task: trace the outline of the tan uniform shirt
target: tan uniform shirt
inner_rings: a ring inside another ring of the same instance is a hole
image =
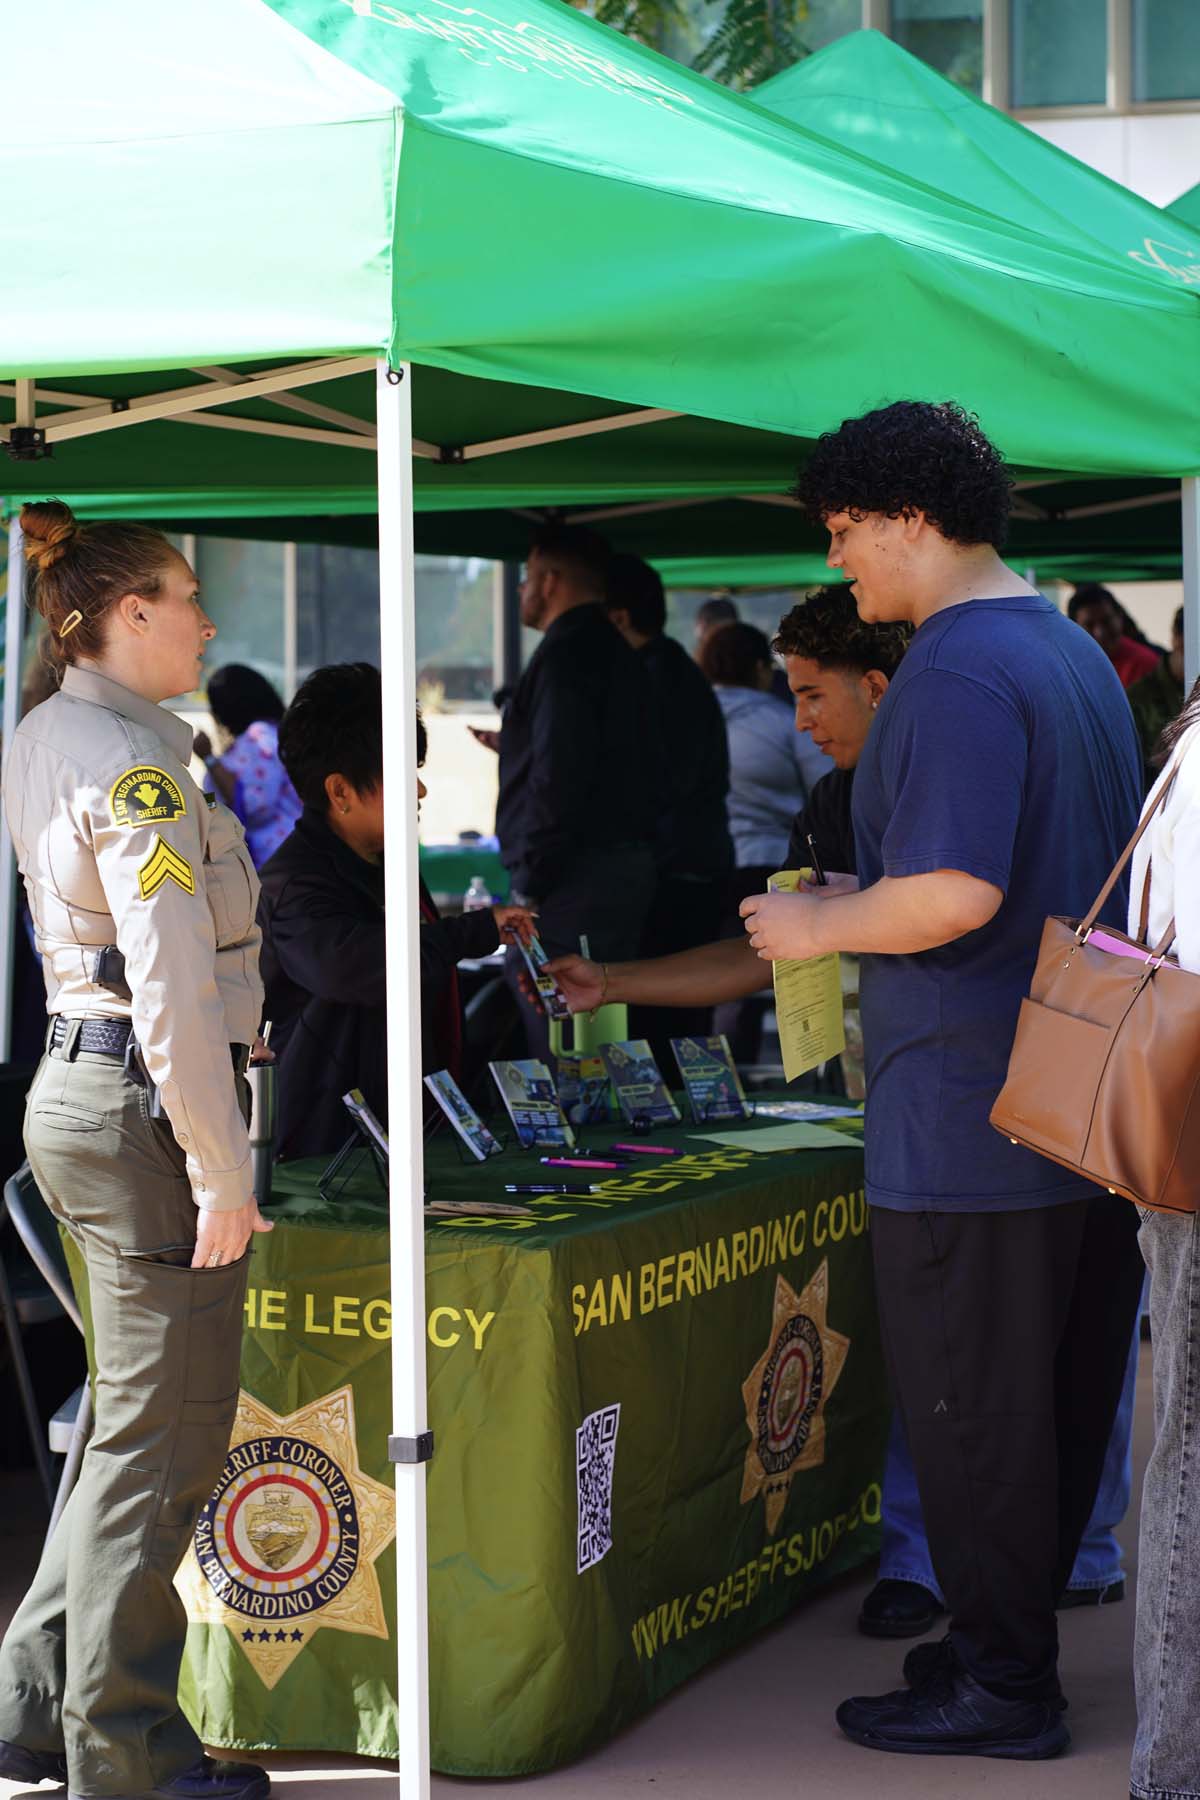
[[[186,1160],[195,1202],[206,1211],[234,1210],[252,1194],[248,1134],[239,1109],[229,1044],[253,1044],[263,1008],[258,958],[261,935],[255,922],[259,886],[240,823],[219,801],[212,805],[188,774],[193,733],[184,720],[93,671],[69,667],[60,693],[31,711],[16,730],[4,773],[4,804],[32,914],[51,1014],[132,1019],[135,1036]],[[96,983],[96,951],[114,943],[122,951],[132,1003]]]

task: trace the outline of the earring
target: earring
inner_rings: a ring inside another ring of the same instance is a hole
[[[343,815],[348,815],[350,810],[348,806],[344,805],[340,808]]]

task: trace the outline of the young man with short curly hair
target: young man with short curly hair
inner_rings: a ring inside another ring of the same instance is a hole
[[[830,532],[829,564],[849,576],[862,620],[911,623],[916,634],[882,702],[856,774],[852,811],[861,892],[839,883],[819,894],[759,896],[743,904],[750,941],[764,959],[858,952],[867,1078],[866,1167],[880,1312],[893,1386],[911,1447],[934,1565],[952,1615],[948,1639],[910,1653],[904,1690],[843,1703],[838,1723],[855,1742],[890,1752],[1044,1758],[1065,1747],[1054,1610],[1091,1508],[1118,1400],[1141,1287],[1134,1208],[1008,1140],[989,1125],[1047,914],[1084,914],[1136,824],[1141,766],[1128,706],[1105,654],[1001,560],[1011,486],[998,452],[957,405],[902,401],[847,423],[818,442],[799,482],[799,499]]]

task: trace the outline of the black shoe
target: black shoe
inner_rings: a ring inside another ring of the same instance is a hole
[[[837,1708],[837,1723],[846,1736],[865,1747],[887,1752],[920,1755],[975,1755],[1017,1760],[1043,1760],[1061,1753],[1071,1740],[1056,1701],[1011,1701],[993,1695],[960,1669],[929,1682],[918,1692],[906,1688],[885,1696],[852,1698]]]
[[[862,1604],[858,1620],[858,1629],[870,1637],[892,1639],[926,1635],[943,1609],[936,1597],[921,1584],[897,1579],[883,1579],[877,1582]]]
[[[122,1800],[264,1800],[270,1791],[269,1778],[265,1770],[255,1765],[217,1760],[205,1755],[187,1769],[137,1796],[124,1796]],[[83,1800],[70,1791],[67,1800]]]
[[[67,1765],[65,1755],[59,1752],[37,1752],[4,1740],[0,1740],[0,1779],[25,1784],[51,1780],[64,1785],[67,1780]]]
[[[1057,1610],[1064,1610],[1085,1607],[1103,1606],[1122,1602],[1125,1597],[1125,1582],[1122,1577],[1102,1588],[1069,1588],[1064,1591],[1057,1604]]]
[[[903,1678],[911,1690],[919,1691],[944,1671],[951,1674],[962,1667],[952,1645],[951,1639],[947,1636],[938,1641],[917,1646],[906,1655],[902,1667]],[[1069,1703],[1065,1695],[1060,1694],[1053,1703],[1060,1712],[1066,1712]]]

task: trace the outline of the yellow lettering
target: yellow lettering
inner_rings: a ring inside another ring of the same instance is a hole
[[[731,1578],[726,1577],[719,1585],[715,1604],[712,1609],[711,1619],[714,1624],[729,1610],[730,1597],[733,1584]]]
[[[244,1305],[245,1325],[246,1329],[254,1329],[256,1325],[257,1299],[257,1289],[250,1287],[247,1291]]]
[[[660,1259],[658,1266],[657,1303],[660,1308],[673,1304],[676,1297],[673,1286],[676,1258],[673,1253]]]
[[[320,1325],[316,1323],[314,1306],[315,1296],[311,1293],[305,1293],[305,1320],[304,1329],[307,1334],[313,1334],[328,1335],[330,1328],[326,1325]]]
[[[614,1274],[611,1281],[610,1320],[614,1321],[619,1317],[629,1322],[632,1315],[632,1274],[628,1270],[622,1275]]]
[[[856,1236],[864,1235],[868,1228],[868,1211],[865,1200],[865,1193],[861,1190],[850,1197],[850,1209],[851,1233]]]
[[[818,1204],[815,1211],[814,1222],[813,1243],[816,1248],[824,1245],[827,1239],[829,1202],[823,1199]]]
[[[787,1221],[775,1219],[770,1225],[767,1262],[773,1264],[783,1260],[787,1252]]]
[[[460,1316],[456,1309],[446,1306],[438,1306],[431,1311],[428,1318],[427,1329],[430,1342],[438,1348],[452,1348],[461,1341],[461,1332],[455,1331],[447,1335],[440,1335],[439,1328],[442,1320],[458,1323]]]
[[[713,1286],[730,1280],[730,1273],[728,1249],[725,1240],[722,1238],[717,1240],[713,1274]]]
[[[283,1330],[286,1326],[286,1292],[278,1290],[260,1290],[259,1329],[268,1330]]]
[[[594,1323],[604,1327],[609,1323],[606,1296],[602,1278],[594,1283],[591,1297],[584,1320],[584,1330],[589,1330]]]
[[[586,1290],[582,1284],[577,1284],[572,1288],[571,1297],[574,1326],[574,1334],[577,1338],[585,1330],[585,1314],[583,1304],[583,1300]]]
[[[361,1301],[359,1296],[347,1295],[335,1295],[333,1303],[333,1334],[350,1337],[361,1336],[361,1331],[358,1318]]]
[[[833,1528],[829,1520],[825,1520],[821,1524],[817,1538],[817,1560],[822,1562],[828,1558],[834,1542]]]
[[[748,1241],[747,1232],[738,1230],[733,1234],[732,1243],[732,1274],[735,1279],[740,1275],[744,1276],[748,1273],[747,1260],[747,1247]]]
[[[700,1628],[708,1622],[711,1612],[716,1590],[710,1585],[703,1589],[697,1598],[693,1612],[692,1623],[692,1628]]]
[[[486,1313],[479,1319],[471,1309],[467,1307],[464,1311],[464,1316],[473,1336],[475,1349],[477,1353],[482,1351],[484,1337],[496,1315],[494,1310]]]
[[[639,1303],[640,1311],[643,1315],[653,1310],[655,1306],[655,1264],[645,1262],[640,1268],[639,1293]]]
[[[377,1298],[368,1302],[363,1309],[362,1321],[364,1329],[370,1338],[380,1341],[391,1339],[391,1302],[384,1298]]]
[[[706,1242],[703,1246],[699,1247],[695,1253],[697,1280],[700,1291],[705,1292],[709,1291],[713,1285],[712,1272],[712,1247],[710,1242]]]
[[[806,1248],[807,1238],[807,1214],[806,1209],[800,1209],[791,1218],[788,1243],[790,1252],[793,1257],[801,1256]]]
[[[742,1568],[737,1571],[733,1578],[729,1607],[730,1612],[740,1610],[745,1603],[746,1570]]]
[[[862,1499],[862,1516],[865,1523],[872,1524],[879,1524],[881,1517],[882,1495],[880,1484],[872,1483],[864,1492]]]
[[[693,1248],[678,1253],[676,1277],[677,1281],[677,1297],[682,1298],[685,1292],[691,1298],[696,1297],[695,1267],[696,1253]]]
[[[751,1227],[750,1236],[750,1250],[749,1265],[750,1273],[755,1273],[763,1266],[766,1255],[766,1232],[763,1226],[757,1224]]]
[[[792,1535],[787,1541],[787,1560],[785,1566],[785,1575],[791,1577],[801,1572],[804,1565],[803,1542],[802,1534],[797,1533]]]
[[[847,1202],[845,1196],[839,1194],[830,1205],[830,1236],[834,1242],[841,1242],[846,1235],[849,1223],[849,1216]]]

